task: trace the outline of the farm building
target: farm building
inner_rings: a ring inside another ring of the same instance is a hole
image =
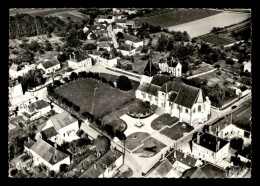
[[[54,59],[45,61],[41,63],[36,67],[39,69],[45,70],[43,71],[47,74],[51,74],[50,73],[60,69],[61,67],[60,63],[57,58],[57,55]]]

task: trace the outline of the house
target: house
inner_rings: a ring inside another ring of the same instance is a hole
[[[96,22],[102,23],[103,22],[107,22],[109,24],[115,21],[115,17],[110,15],[106,16],[107,15],[98,15],[96,19]]]
[[[130,45],[129,44],[121,43],[121,44],[117,50],[118,51],[120,51],[123,56],[134,56],[136,53],[136,49]]]
[[[10,68],[9,69],[9,76],[11,79],[15,79],[19,77],[19,76],[23,77],[26,73],[35,68],[35,64],[28,65],[24,65],[22,68],[18,65],[16,64],[12,64]]]
[[[244,70],[242,71],[246,72],[247,71],[251,73],[251,60],[248,62],[243,62],[244,66]]]
[[[123,33],[123,36],[125,43],[131,45],[136,48],[141,47],[143,47],[143,41],[137,37],[135,36],[133,36],[127,33]]]
[[[108,32],[107,34],[106,30],[96,30],[95,35],[98,37],[104,36],[108,36]]]
[[[127,20],[125,19],[115,19],[115,25],[123,27],[123,28],[127,28],[126,24]]]
[[[185,171],[182,176],[182,178],[228,178],[229,176],[229,175],[228,171],[225,170],[220,167],[214,165],[210,163],[208,163],[199,167],[194,167]]]
[[[156,167],[149,177],[156,177],[165,178],[163,177],[170,178],[179,178],[182,174],[185,171],[193,167],[196,167],[202,165],[202,162],[191,156],[178,150],[175,150],[166,156],[166,158],[162,161],[158,167]]]
[[[110,53],[105,52],[103,53],[102,53],[100,57],[97,57],[97,63],[99,63],[101,65],[105,67],[115,67],[117,64],[117,58]]]
[[[97,45],[97,50],[98,50],[102,49],[107,51],[110,52],[111,50],[111,44],[107,41],[100,41],[102,42],[98,42]]]
[[[22,113],[26,119],[30,120],[31,121],[39,118],[51,111],[51,107],[50,104],[43,100],[40,100],[29,104],[27,108],[23,110],[20,110],[24,112]]]
[[[71,55],[70,54],[70,59],[66,61],[68,61],[68,67],[69,67],[75,70],[84,71],[92,67],[92,61],[90,57],[91,56],[86,55],[85,57],[83,56],[77,57],[79,56],[74,53],[73,54],[72,53],[73,57],[73,59]]]
[[[76,134],[76,133],[79,129],[79,125],[78,120],[73,117],[66,112],[62,112],[62,113],[52,116],[46,123],[46,126],[41,130],[44,130],[50,127],[54,127],[59,134],[58,138],[56,139],[59,144],[63,142],[64,141],[70,141],[74,140],[77,135]]]
[[[178,118],[180,122],[186,122],[192,126],[195,124],[202,123],[208,120],[210,115],[211,102],[208,97],[204,97],[202,93],[202,89],[191,86],[180,82],[174,81],[170,81],[160,86],[150,83],[141,83],[136,91],[136,98],[140,99],[144,101],[148,101],[152,104],[156,105],[160,108],[163,108],[165,111],[165,113],[168,113]]]
[[[82,178],[111,178],[117,173],[119,168],[123,165],[123,154],[120,152],[116,150],[111,150],[111,149],[107,152],[100,158],[88,169],[79,177]]]
[[[182,66],[178,60],[179,59],[174,59],[173,56],[170,60],[166,59],[161,59],[158,64],[159,67],[162,72],[166,72],[171,74],[176,77],[180,77],[181,75],[182,70]]]
[[[41,63],[36,67],[39,69],[43,69],[46,74],[50,74],[51,72],[55,72],[55,71],[60,69],[61,67],[60,63],[57,58],[57,55],[54,59],[45,61]]]
[[[47,168],[56,172],[59,172],[61,163],[62,164],[66,164],[69,165],[71,160],[70,159],[70,155],[63,152],[57,149],[56,144],[55,147],[54,147],[42,139],[38,139],[36,142],[32,141],[28,142],[25,143],[25,151],[32,155],[33,157],[34,165],[38,166],[36,165],[44,164]]]
[[[89,29],[86,25],[83,29],[83,32],[86,33]]]
[[[135,28],[135,22],[131,20],[132,21],[128,20],[126,22],[126,26],[129,28]]]
[[[54,126],[47,128],[36,134],[35,139],[37,138],[37,139],[41,138],[45,140],[49,140],[55,143],[56,142],[57,142],[59,138],[59,134],[57,130],[56,130]]]
[[[117,24],[112,26],[112,29],[115,35],[116,34],[119,32],[122,32],[122,34],[124,30],[123,27]]]
[[[224,159],[228,154],[230,146],[230,144],[228,141],[216,136],[212,135],[208,133],[204,133],[200,134],[198,133],[196,137],[197,138],[192,141],[192,153],[195,157],[200,158],[209,162],[214,163],[214,164],[220,160]]]
[[[103,51],[91,50],[93,51],[88,51],[88,55],[95,60],[98,60],[96,59],[100,58],[100,56],[105,52]]]
[[[128,13],[129,15],[134,14],[138,13],[137,12],[137,10],[135,9],[124,9],[122,10],[124,13]]]

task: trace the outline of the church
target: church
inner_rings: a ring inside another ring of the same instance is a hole
[[[184,122],[189,124],[192,126],[195,124],[203,123],[209,119],[210,115],[211,102],[210,102],[209,98],[203,95],[202,89],[191,86],[180,82],[174,81],[169,81],[160,86],[151,83],[152,81],[152,77],[148,77],[143,75],[139,86],[135,93],[136,98],[140,99],[144,101],[148,101],[151,104],[157,105],[159,108],[163,108],[165,112],[170,114],[173,116],[178,117],[180,122]]]

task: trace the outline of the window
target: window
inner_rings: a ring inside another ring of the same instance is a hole
[[[193,113],[195,113],[195,109],[194,107]]]
[[[201,105],[199,105],[198,108],[198,112],[201,112]]]
[[[185,112],[188,113],[188,109],[186,107]]]

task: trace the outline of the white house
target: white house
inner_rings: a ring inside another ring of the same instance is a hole
[[[66,164],[69,165],[71,161],[69,155],[63,152],[62,152],[55,147],[54,147],[42,139],[38,139],[36,142],[30,141],[25,143],[25,151],[26,151],[33,156],[34,164],[34,165],[38,166],[37,165],[43,164],[51,170],[56,171],[54,172],[59,172],[61,163],[62,164]]]
[[[113,54],[105,52],[101,55],[101,56],[97,58],[97,63],[98,63],[103,66],[106,67],[115,67],[117,64],[117,58],[111,55]]]
[[[145,82],[139,85],[138,89],[136,91],[136,98],[141,99],[144,101],[148,101],[152,104],[156,105],[159,107],[164,109],[166,114],[167,113],[178,118],[180,122],[185,122],[191,125],[205,122],[209,119],[210,113],[211,103],[208,97],[204,97],[202,93],[202,89],[191,86],[175,81],[164,83],[161,87],[157,85],[146,83]]]
[[[123,33],[123,37],[125,41],[125,43],[131,45],[136,48],[141,47],[143,47],[143,41],[137,37],[131,35],[127,33]]]
[[[83,71],[84,71],[92,67],[92,62],[91,57],[86,57],[88,58],[81,60],[83,59],[76,59],[75,53],[73,59],[70,54],[70,59],[66,61],[68,61],[68,67],[69,67],[75,70],[76,69]]]
[[[91,50],[93,51],[88,51],[88,55],[95,60],[97,60],[99,57],[100,59],[100,57],[104,52],[105,51],[101,51]]]
[[[54,72],[60,69],[61,67],[60,63],[57,59],[57,55],[55,58],[51,60],[45,61],[41,63],[36,67],[39,69],[43,69],[46,74],[51,74],[49,73]]]
[[[35,68],[35,64],[27,65],[26,65],[20,69],[19,70],[19,66],[15,64],[11,64],[13,65],[9,68],[9,77],[10,75],[11,79],[15,79],[19,77],[17,76],[19,76],[23,77],[28,71],[33,69]]]
[[[244,66],[244,73],[247,69],[248,72],[251,72],[251,60],[248,62],[243,62]]]
[[[115,21],[115,17],[111,15],[105,16],[107,15],[98,15],[96,19],[96,21],[100,23],[103,22],[107,22],[108,24],[114,22]]]
[[[130,45],[129,44],[121,43],[121,44],[117,50],[118,51],[120,51],[123,56],[134,56],[136,53],[136,49]]]
[[[200,134],[198,132],[196,139],[195,138],[192,142],[192,154],[196,157],[205,160],[214,164],[220,160],[224,159],[228,155],[230,146],[230,143],[226,140],[223,139],[219,137],[217,137],[208,133],[204,133]]]
[[[81,175],[80,178],[111,178],[117,173],[119,168],[123,165],[123,154],[120,152],[116,150],[110,150],[107,152],[92,165],[94,166],[92,166]],[[109,161],[106,160],[110,159],[109,160]]]
[[[76,133],[79,129],[79,125],[78,120],[71,116],[66,112],[62,112],[62,113],[53,116],[46,122],[46,126],[41,130],[44,130],[50,127],[54,127],[59,134],[59,143],[61,143],[61,141],[71,141],[78,137],[76,137]]]
[[[43,100],[40,100],[29,104],[27,109],[22,110],[28,114],[22,113],[26,116],[24,117],[29,117],[26,119],[29,119],[31,121],[37,119],[41,117],[47,113],[51,111],[51,107],[49,103],[48,103]]]
[[[167,72],[171,74],[176,77],[180,77],[181,75],[182,70],[182,66],[178,60],[176,59],[171,58],[170,60],[165,59],[161,59],[158,64],[161,71],[163,72]]]

